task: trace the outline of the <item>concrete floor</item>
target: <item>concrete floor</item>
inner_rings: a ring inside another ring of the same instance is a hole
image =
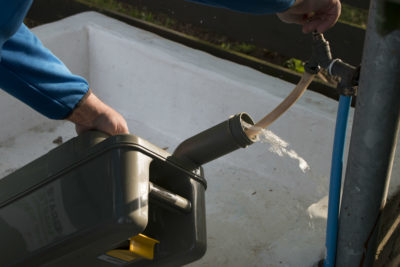
[[[294,85],[243,66],[232,63],[170,41],[95,13],[89,12],[33,29],[43,42],[70,67],[73,72],[84,76],[98,96],[125,116],[132,133],[142,137],[160,147],[167,147],[170,152],[183,140],[226,119],[231,115],[241,112],[247,112],[257,121],[276,106],[293,89]],[[324,247],[329,170],[337,103],[313,92],[306,92],[300,101],[269,128],[281,142],[273,144],[258,143],[214,161],[204,166],[208,187],[206,194],[208,244],[207,254],[200,260],[190,266],[312,266],[324,256]],[[0,127],[0,178],[36,158],[57,145],[52,142],[60,136],[66,141],[75,135],[73,125],[67,122],[51,121],[33,112],[27,107],[0,91],[0,109],[2,124],[8,127]],[[399,184],[399,159],[396,155],[390,192],[395,192]]]

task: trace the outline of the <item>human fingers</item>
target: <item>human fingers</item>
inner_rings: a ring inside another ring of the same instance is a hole
[[[87,98],[78,105],[67,119],[75,124],[77,133],[80,134],[87,131],[92,130],[96,130],[104,132],[111,135],[121,134],[125,134],[129,133],[129,130],[126,121],[123,116],[113,109],[104,103],[99,99],[91,92],[89,92]]]
[[[337,21],[340,15],[341,11],[341,5],[339,1],[335,1],[330,5],[323,9],[319,10],[311,17],[307,19],[303,25],[303,33],[307,33],[311,32],[315,30],[319,32],[320,33],[324,32],[333,26]]]
[[[128,134],[129,130],[125,119],[119,113],[114,110],[110,108],[108,111],[102,114],[94,120],[93,125],[94,129],[102,131],[111,135],[124,134]]]
[[[75,128],[78,135],[90,130],[96,130],[112,135],[125,134],[129,134],[129,130],[126,122],[124,118],[120,114],[113,110],[109,112],[98,115],[90,124],[83,125],[85,124],[75,124]]]
[[[304,15],[300,14],[297,14],[289,12],[286,12],[282,13],[278,13],[277,15],[282,22],[289,23],[302,24],[300,25],[304,24]]]

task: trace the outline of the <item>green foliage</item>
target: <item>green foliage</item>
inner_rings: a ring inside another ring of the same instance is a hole
[[[220,47],[221,45],[221,48],[229,50],[231,49],[231,44],[229,43],[221,43]]]
[[[365,29],[366,27],[368,15],[368,10],[358,8],[342,3],[342,10],[339,19],[340,22],[350,24],[354,26],[357,26]]]
[[[304,73],[304,62],[301,61],[301,60],[294,58],[290,58],[289,60],[285,61],[284,66],[285,67],[292,70],[300,73]]]
[[[236,50],[243,53],[248,54],[252,53],[256,48],[256,46],[255,45],[243,43],[239,43],[234,46],[234,50]]]
[[[220,46],[224,49],[231,50],[242,53],[246,54],[250,54],[256,50],[256,46],[251,44],[242,43],[238,43],[232,42],[234,43],[226,42],[222,42]]]
[[[173,19],[167,17],[166,19],[165,17],[164,26],[165,26],[169,28],[175,26],[177,23],[177,21]]]

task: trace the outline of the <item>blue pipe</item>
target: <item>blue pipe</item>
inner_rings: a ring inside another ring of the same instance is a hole
[[[338,227],[338,221],[340,201],[341,184],[343,164],[343,158],[348,118],[351,101],[351,96],[346,96],[340,95],[339,104],[336,122],[335,132],[332,156],[329,191],[328,214],[326,236],[326,257],[324,263],[324,267],[335,267],[336,250]]]

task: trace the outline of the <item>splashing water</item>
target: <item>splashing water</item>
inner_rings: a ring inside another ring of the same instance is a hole
[[[299,164],[299,167],[302,171],[304,173],[310,169],[310,167],[306,161],[301,157],[292,149],[288,149],[289,143],[285,141],[271,131],[266,129],[259,129],[261,130],[257,137],[256,141],[259,141],[263,143],[269,143],[270,145],[269,151],[273,152],[281,157],[285,156],[285,155],[293,159],[298,160]],[[242,126],[246,129],[254,128],[254,126],[243,121],[242,122]]]

